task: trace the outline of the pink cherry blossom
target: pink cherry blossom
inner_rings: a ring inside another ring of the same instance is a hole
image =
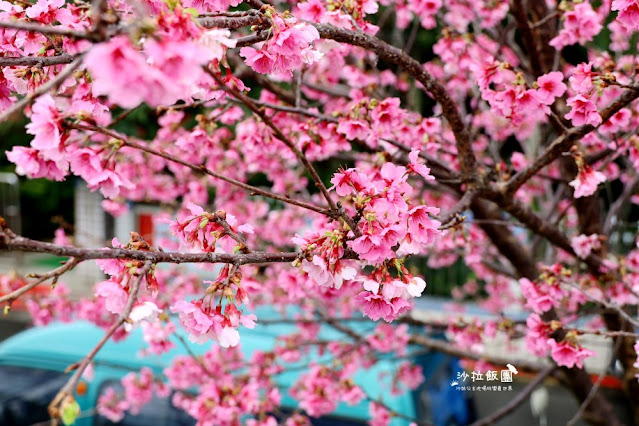
[[[435,178],[429,174],[431,169],[420,163],[419,156],[419,150],[414,150],[409,153],[409,158],[410,162],[407,169],[411,172],[421,175],[424,179],[429,180],[435,180]]]
[[[540,102],[546,105],[551,105],[557,97],[563,96],[567,88],[563,81],[563,74],[560,72],[551,72],[539,77],[536,82],[538,87],[536,95]]]
[[[32,147],[44,152],[45,156],[53,160],[60,158],[57,153],[60,149],[61,139],[61,126],[60,119],[62,118],[56,106],[54,99],[50,95],[46,95],[41,97],[34,103],[31,121],[27,126],[27,133],[34,135],[36,136],[31,143]]]
[[[619,11],[616,20],[623,24],[626,28],[635,30],[639,28],[639,3],[635,0],[613,0],[612,2],[611,9],[614,11]]]
[[[201,304],[194,302],[187,302],[182,299],[171,307],[171,311],[178,314],[181,323],[189,333],[189,338],[193,339],[207,334],[213,325],[213,320],[201,310]]]
[[[105,417],[112,422],[116,423],[120,421],[124,418],[126,410],[129,410],[129,403],[119,395],[115,391],[112,387],[108,387],[105,391],[100,394],[97,404],[97,411],[101,416]]]
[[[568,184],[574,188],[574,198],[587,197],[593,195],[597,190],[599,184],[606,181],[606,178],[604,174],[598,171],[592,169],[586,165],[582,169],[574,180]]]
[[[550,325],[544,323],[539,315],[532,312],[526,321],[526,327],[527,325],[525,341],[528,349],[533,353],[539,356],[545,356],[550,349],[548,341],[553,331]]]
[[[583,44],[593,39],[602,29],[601,16],[597,14],[589,3],[578,3],[573,5],[573,9],[566,12],[563,16],[563,27],[557,36],[550,41],[550,45],[558,49],[577,43]]]
[[[125,329],[129,331],[134,327],[138,325],[143,321],[153,321],[157,319],[158,315],[162,313],[155,303],[149,301],[145,301],[136,305],[134,305],[129,316],[128,321],[124,325]]]
[[[594,250],[598,250],[601,246],[601,242],[599,238],[599,235],[595,234],[589,235],[582,234],[572,238],[571,245],[577,256],[583,259],[587,258],[590,253]]]
[[[583,360],[596,354],[594,352],[583,348],[579,345],[565,340],[559,343],[553,339],[548,339],[547,343],[550,346],[552,359],[560,366],[564,366],[570,368],[576,366],[579,368],[583,368]]]
[[[128,297],[127,293],[118,282],[111,280],[106,280],[96,285],[95,293],[96,295],[105,299],[105,306],[108,311],[115,314],[119,314],[123,312],[127,302]]]
[[[526,300],[526,306],[528,307],[537,313],[543,313],[559,305],[560,299],[556,296],[561,296],[562,294],[561,290],[553,285],[549,285],[545,283],[536,284],[525,278],[521,278],[519,282],[521,290]]]
[[[579,94],[567,99],[567,104],[571,107],[571,111],[565,115],[565,119],[570,119],[575,126],[578,126],[586,124],[596,126],[602,123],[602,119],[595,104],[590,100]]]
[[[369,424],[372,426],[386,426],[390,425],[391,419],[391,415],[389,411],[384,407],[372,401],[369,405],[369,413],[371,417]]]

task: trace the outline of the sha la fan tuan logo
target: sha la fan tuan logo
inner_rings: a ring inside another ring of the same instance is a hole
[[[511,364],[507,364],[506,369],[496,370],[489,370],[484,373],[476,370],[469,373],[465,371],[458,372],[455,379],[451,381],[450,386],[463,391],[469,390],[476,391],[503,391],[512,390],[512,385],[501,385],[504,384],[509,384],[513,382],[513,377],[518,374],[518,369]]]

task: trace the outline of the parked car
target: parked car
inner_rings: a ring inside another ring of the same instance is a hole
[[[103,330],[87,322],[74,322],[68,324],[56,323],[43,327],[26,330],[0,343],[0,424],[20,426],[36,424],[48,420],[47,406],[69,377],[64,371],[70,365],[81,360],[103,336]],[[390,408],[398,413],[442,426],[467,424],[474,419],[472,403],[463,392],[455,391],[448,382],[462,370],[457,359],[440,353],[421,353],[414,361],[421,365],[426,379],[419,389],[399,396],[393,395],[379,383],[379,376],[390,375],[397,360],[383,358],[373,369],[358,372],[354,381],[374,398],[381,397]],[[146,346],[140,330],[134,330],[128,338],[120,342],[108,342],[95,358],[93,379],[76,398],[82,410],[76,424],[80,426],[100,426],[113,425],[108,420],[96,414],[95,409],[98,398],[109,386],[119,387],[119,380],[126,374],[146,366],[160,374],[174,356],[187,355],[186,349],[180,345],[162,356],[135,357]],[[194,419],[171,405],[170,398],[156,398],[135,417],[129,414],[118,424],[124,426],[189,426],[195,424]],[[276,336],[293,332],[293,324],[261,324],[254,330],[242,330],[241,350],[247,358],[256,350],[268,351],[274,348]],[[341,403],[332,415],[312,420],[314,425],[364,425],[369,417],[368,403],[363,402],[352,407]],[[285,412],[297,409],[296,401],[287,394],[286,388],[292,385],[303,370],[293,370],[278,376],[278,383],[283,389],[282,407]],[[201,355],[210,346],[191,344],[191,351]],[[322,332],[324,338],[335,338],[337,331],[326,327]],[[313,353],[310,360],[328,363],[330,359]],[[408,421],[395,417],[393,425],[408,425]],[[373,327],[365,322],[357,322],[353,327]]]

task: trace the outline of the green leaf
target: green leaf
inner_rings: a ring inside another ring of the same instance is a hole
[[[194,8],[186,8],[182,11],[191,15],[192,15],[193,18],[197,18],[199,15],[198,10]]]
[[[61,408],[61,418],[63,423],[68,426],[74,424],[80,412],[80,407],[78,403],[73,399],[66,401]]]

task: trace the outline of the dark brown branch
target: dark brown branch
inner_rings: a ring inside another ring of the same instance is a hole
[[[10,307],[12,302],[19,298],[23,294],[34,288],[38,285],[51,279],[53,279],[53,284],[55,284],[59,277],[73,268],[82,261],[72,258],[63,265],[43,275],[35,276],[36,280],[30,283],[28,283],[10,293],[0,296],[0,303],[7,302]]]
[[[550,242],[568,253],[576,257],[576,255],[570,241],[558,227],[548,221],[546,221],[533,212],[529,207],[513,197],[497,197],[495,201],[499,206],[509,213],[532,231],[545,238]],[[602,259],[595,254],[591,254],[583,260],[589,267],[592,271],[598,271],[603,264]]]
[[[352,31],[326,24],[319,24],[310,22],[318,31],[321,38],[328,39],[360,47],[376,53],[382,59],[403,68],[412,76],[417,79],[441,106],[443,113],[450,125],[455,136],[462,175],[467,178],[474,176],[476,160],[472,148],[470,134],[464,122],[456,102],[451,97],[446,88],[431,76],[419,62],[401,50],[377,38],[359,31]],[[255,9],[260,10],[266,6],[261,0],[249,0],[248,4]]]
[[[422,84],[425,88],[441,106],[444,115],[450,125],[455,136],[461,171],[463,176],[468,178],[474,175],[476,160],[472,148],[470,134],[463,120],[457,104],[451,97],[446,88],[429,74],[419,62],[401,50],[377,38],[361,32],[357,32],[335,27],[331,25],[312,23],[317,29],[321,37],[360,47],[376,53],[381,59],[401,67]]]
[[[471,189],[463,194],[463,195],[455,206],[447,213],[439,218],[441,225],[441,229],[446,228],[451,221],[457,216],[464,211],[468,209],[473,200],[477,195],[476,191]]]
[[[535,77],[537,77],[545,73],[540,62],[537,42],[537,38],[528,21],[527,12],[522,0],[512,0],[510,3],[510,9],[512,14],[515,18],[519,31],[521,34],[524,46],[527,52],[530,64],[530,68]]]
[[[335,217],[342,217],[356,235],[358,234],[358,229],[352,218],[345,214],[340,214],[340,210],[333,200],[326,187],[314,167],[303,152],[295,145],[271,119],[265,112],[263,108],[261,108],[249,97],[232,87],[226,85],[220,76],[206,68],[206,72],[217,82],[221,89],[225,90],[226,92],[242,102],[266,124],[273,132],[275,137],[284,143],[293,152],[309,173],[315,182],[316,187],[318,188],[328,203],[331,214]]]

